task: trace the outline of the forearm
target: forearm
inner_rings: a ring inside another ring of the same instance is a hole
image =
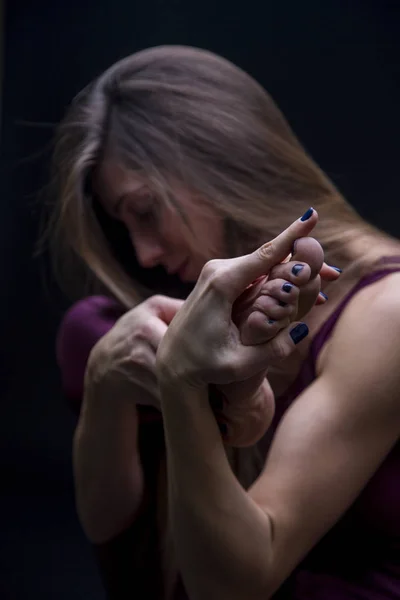
[[[264,599],[268,597],[268,568],[271,558],[271,531],[269,518],[252,500],[238,482],[229,465],[218,428],[208,404],[206,392],[184,391],[178,387],[162,386],[162,405],[167,451],[171,522],[179,565],[191,600],[223,600]]]
[[[144,482],[138,447],[138,417],[136,407],[132,399],[94,397],[86,393],[79,423],[74,437],[73,452],[73,461],[77,508],[82,525],[88,538],[95,543],[104,542],[120,532],[131,523],[140,506],[143,495]]]

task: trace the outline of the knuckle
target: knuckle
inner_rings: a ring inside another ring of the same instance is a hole
[[[148,369],[152,367],[148,351],[146,352],[144,347],[139,347],[135,349],[135,351],[131,356],[131,363],[136,366]]]
[[[277,337],[272,339],[270,343],[271,345],[270,349],[271,353],[271,359],[275,362],[279,362],[283,360],[289,356],[290,352],[290,348],[288,344],[286,344],[284,339],[280,337]]]
[[[133,337],[138,339],[144,341],[149,339],[151,335],[151,325],[148,320],[146,320],[137,324],[136,329],[135,327],[134,335]]]
[[[238,360],[235,352],[227,351],[215,361],[213,368],[223,383],[227,383],[234,382],[240,379],[241,370],[242,366]]]
[[[212,259],[205,264],[201,272],[199,279],[209,288],[220,294],[224,292],[226,285],[226,271],[227,273],[226,261],[219,259]]]
[[[274,241],[269,241],[261,246],[257,251],[258,256],[263,260],[272,258],[275,256],[276,252],[276,246]]]
[[[234,382],[240,380],[243,374],[243,366],[235,360],[231,360],[224,363],[221,367],[220,371],[224,378],[227,383]]]
[[[264,294],[258,297],[254,302],[251,308],[252,312],[250,314],[248,318],[250,319],[251,315],[259,313],[266,313],[270,309],[273,302],[270,296]],[[265,319],[265,314],[260,315]],[[256,317],[251,317],[254,318]]]
[[[202,279],[207,279],[214,278],[217,274],[219,270],[221,265],[221,261],[218,259],[213,259],[206,262],[202,269],[201,274]]]
[[[268,317],[258,310],[251,313],[247,319],[245,325],[249,332],[252,333],[257,331],[264,330],[266,325],[268,321]]]
[[[148,308],[153,309],[158,307],[163,304],[165,298],[166,297],[160,294],[156,294],[145,300],[143,304],[145,304]]]

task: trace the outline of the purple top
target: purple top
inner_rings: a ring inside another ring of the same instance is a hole
[[[307,600],[400,600],[400,444],[398,442],[353,504],[341,519],[312,550],[276,594],[275,599]],[[321,327],[312,342],[309,353],[297,378],[287,392],[279,400],[279,408],[275,424],[279,421],[288,407],[316,378],[316,362],[320,351],[332,333],[341,313],[357,292],[396,271],[400,271],[400,267],[387,268],[365,275],[346,296],[333,313]],[[400,263],[400,257],[392,257],[389,262]]]
[[[78,302],[69,309],[62,320],[58,333],[56,343],[56,355],[61,374],[62,387],[65,397],[76,414],[79,414],[83,395],[84,377],[87,362],[91,351],[94,346],[114,325],[119,318],[126,312],[125,308],[115,301],[103,296],[91,296]],[[160,412],[150,407],[140,406],[140,415],[145,420],[161,419]]]
[[[387,457],[354,503],[341,519],[311,551],[274,596],[278,600],[400,600],[400,442]],[[82,396],[84,371],[90,350],[99,338],[107,332],[125,310],[107,298],[97,296],[85,299],[73,306],[66,315],[61,325],[57,342],[57,356],[61,371],[65,394],[78,412]],[[132,596],[140,581],[132,581],[140,576],[145,578],[143,584],[150,586],[159,577],[154,573],[142,570],[134,576],[132,569],[132,562],[126,559],[134,550],[138,542],[135,525],[109,542],[96,548],[104,580],[110,600],[121,600]],[[279,399],[275,423],[279,421],[286,409],[303,390],[309,386],[316,377],[315,365],[319,352],[330,336],[340,315],[352,297],[361,289],[396,271],[400,271],[400,266],[388,268],[371,273],[361,279],[322,326],[312,342],[309,353],[298,376],[287,392]],[[151,428],[159,441],[163,431],[153,421],[160,423],[160,414],[156,411],[140,407],[141,421]],[[389,257],[386,262],[400,263],[400,257]],[[160,444],[153,444],[162,452],[162,438]],[[179,598],[185,597],[180,585]],[[145,440],[149,443],[148,430]],[[155,460],[155,450],[151,460]]]

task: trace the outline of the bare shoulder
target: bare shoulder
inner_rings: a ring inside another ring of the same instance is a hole
[[[329,344],[329,349],[325,356],[322,372],[325,376],[336,378],[350,390],[364,393],[366,389],[374,390],[379,397],[392,397],[400,384],[400,273],[396,272],[360,291],[350,302],[339,319]],[[400,402],[397,403],[400,411]]]

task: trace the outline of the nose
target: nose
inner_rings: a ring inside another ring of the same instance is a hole
[[[156,238],[156,236],[151,236],[144,233],[138,234],[132,234],[130,235],[135,251],[137,259],[141,267],[146,268],[151,268],[160,264],[164,253],[162,245]]]

